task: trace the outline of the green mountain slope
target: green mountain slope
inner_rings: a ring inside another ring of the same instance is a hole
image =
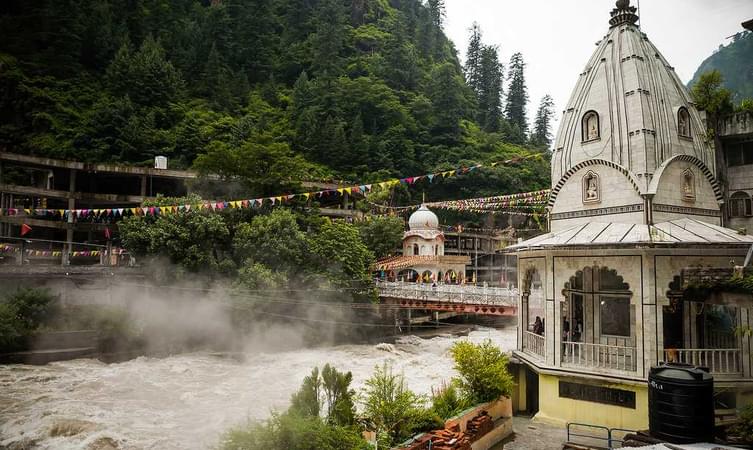
[[[733,92],[733,100],[736,104],[746,98],[753,98],[753,33],[745,32],[736,34],[731,43],[725,46],[720,46],[718,50],[700,65],[689,84],[690,87],[698,80],[701,74],[714,70],[720,71],[724,78],[724,85]]]
[[[309,0],[7,0],[0,3],[0,145],[12,151],[79,160],[149,164],[155,155],[168,155],[171,167],[194,167],[227,175],[270,178],[259,185],[259,191],[274,191],[276,180],[331,176],[369,181],[397,175],[407,176],[470,162],[505,159],[528,150],[502,143],[502,135],[483,132],[475,121],[478,116],[475,93],[466,85],[454,46],[442,32],[443,9],[441,0]],[[546,161],[533,161],[504,174],[487,174],[486,183],[469,193],[506,192],[541,188],[549,184]]]

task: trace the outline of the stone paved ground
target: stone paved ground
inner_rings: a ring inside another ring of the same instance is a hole
[[[492,449],[493,450],[561,450],[566,439],[566,431],[564,427],[560,427],[539,423],[531,422],[530,417],[518,416],[513,417],[513,425],[514,433],[508,440]]]

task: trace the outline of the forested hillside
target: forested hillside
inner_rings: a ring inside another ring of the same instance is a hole
[[[704,61],[697,70],[688,86],[691,86],[697,82],[702,74],[714,70],[719,70],[724,80],[724,86],[732,92],[732,100],[736,104],[747,98],[753,98],[753,33],[747,32],[742,32],[737,34],[732,38],[732,42],[725,46],[720,46],[718,50]]]
[[[275,191],[282,181],[333,177],[366,181],[401,175],[406,176],[468,163],[498,160],[531,151],[505,142],[547,148],[551,105],[541,108],[529,137],[526,133],[524,63],[520,54],[511,63],[509,103],[502,104],[503,71],[495,47],[481,45],[478,31],[477,59],[466,63],[465,74],[453,45],[442,32],[444,12],[442,0],[258,0],[6,0],[0,3],[0,146],[12,151],[60,158],[150,164],[155,155],[169,156],[171,168],[190,168],[261,182],[248,187],[259,193]],[[469,193],[500,193],[542,188],[548,185],[547,161],[528,161],[519,166],[481,174],[478,187],[464,187]],[[471,83],[464,76],[474,71]]]

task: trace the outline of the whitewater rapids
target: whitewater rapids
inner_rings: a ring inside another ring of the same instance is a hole
[[[488,338],[507,352],[515,346],[515,327],[504,329],[479,329],[464,337],[446,335],[427,339],[410,336],[399,339],[395,344],[347,345],[271,353],[248,354],[239,360],[202,353],[183,354],[162,358],[141,357],[121,363],[106,364],[90,358],[56,363],[44,366],[0,365],[0,448],[23,442],[41,449],[80,449],[109,448],[102,443],[116,444],[119,449],[198,449],[217,448],[226,429],[250,420],[266,419],[274,411],[285,410],[290,397],[313,367],[330,363],[340,370],[353,372],[355,390],[359,392],[377,365],[388,361],[396,372],[404,374],[408,386],[417,393],[426,394],[454,375],[449,349],[454,342],[464,339],[479,343]]]

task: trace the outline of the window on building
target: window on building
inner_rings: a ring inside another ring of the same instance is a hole
[[[621,297],[601,296],[599,308],[600,314],[600,325],[602,335],[626,337],[630,337],[630,299],[626,297]]]
[[[563,308],[563,328],[564,339],[574,342],[599,342],[600,337],[630,338],[632,334],[631,324],[632,308],[630,302],[631,294],[628,284],[613,270],[603,267],[588,267],[576,273],[565,286],[566,304]],[[593,324],[598,328],[588,327],[593,323],[593,319],[586,317],[586,311],[594,311],[598,320],[598,324]]]
[[[419,255],[419,248],[418,244],[413,244],[413,254],[415,255]]]
[[[745,165],[753,165],[753,142],[744,142],[740,143],[734,143],[726,144],[725,146],[727,157],[727,162],[730,167]]]
[[[753,206],[751,198],[746,192],[736,192],[730,196],[729,205],[729,211],[730,217],[748,217],[753,216]]]
[[[688,111],[685,107],[681,107],[678,111],[677,116],[677,124],[678,134],[682,137],[691,138],[690,116]]]
[[[594,111],[588,111],[584,116],[582,122],[582,138],[583,142],[586,142],[596,140],[600,138],[600,127],[599,118],[598,114]]]

